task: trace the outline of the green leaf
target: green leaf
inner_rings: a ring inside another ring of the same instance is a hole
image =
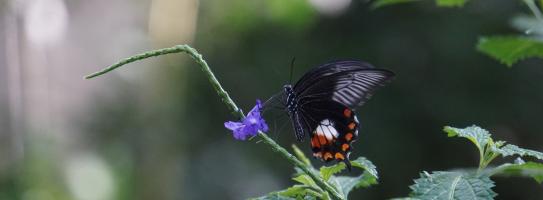
[[[295,185],[291,187],[290,187],[285,190],[277,192],[277,194],[284,196],[290,197],[294,197],[298,195],[305,196],[305,194],[308,192],[305,190],[310,190],[310,187],[303,185]]]
[[[408,3],[417,1],[421,1],[419,0],[374,0],[371,5],[371,9],[375,9],[383,7],[388,6],[399,4]]]
[[[265,196],[254,198],[249,199],[251,200],[297,200],[294,198],[288,197],[280,195],[276,193],[272,193],[270,194],[269,194]]]
[[[488,131],[477,126],[473,125],[471,126],[463,129],[451,127],[449,126],[445,126],[443,130],[447,133],[449,137],[455,137],[453,136],[463,137],[468,139],[476,145],[482,155],[483,155],[485,148],[485,147],[490,140],[491,142],[491,134],[488,133]]]
[[[527,156],[534,157],[538,159],[543,160],[543,153],[538,151],[521,148],[515,145],[509,144],[506,145],[500,148],[492,148],[492,152],[493,151],[502,155],[503,157],[515,155],[524,156],[522,157]]]
[[[365,170],[366,171],[376,179],[378,179],[378,173],[375,165],[369,160],[363,157],[359,157],[356,159],[351,161],[351,165],[354,167],[357,167]]]
[[[360,157],[356,159],[351,161],[350,161],[352,166],[355,167],[360,168],[366,171],[377,179],[378,177],[378,173],[376,169],[376,167],[372,162],[367,159],[363,157]],[[324,166],[320,168],[320,173],[324,180],[329,180],[331,176],[335,174],[340,172],[346,168],[346,165],[343,163],[337,163],[337,164],[330,166]]]
[[[303,184],[311,187],[315,187],[318,188],[318,186],[310,176],[306,174],[303,174],[298,176],[294,178],[293,179],[293,180]]]
[[[320,168],[320,173],[322,177],[325,181],[328,181],[331,176],[335,174],[340,172],[346,168],[346,166],[345,164],[341,162],[331,166],[324,166]]]
[[[543,58],[543,42],[539,40],[525,37],[513,36],[493,36],[491,37],[483,37],[478,41],[477,49],[483,53],[505,64],[510,67],[517,62],[524,59],[534,57]]]
[[[529,177],[533,178],[539,183],[543,183],[543,163],[527,162],[525,163],[515,164],[507,163],[493,169],[491,173],[492,175],[505,176],[518,176]]]
[[[270,199],[274,199],[289,200],[294,198],[299,200],[301,196],[304,199],[325,199],[329,198],[326,193],[322,194],[310,187],[305,185],[295,185],[293,186],[288,188],[284,190],[270,193],[267,195],[262,197],[254,198],[255,200],[259,200],[263,199],[267,200]]]
[[[495,185],[487,176],[476,176],[469,174],[458,172],[434,172],[431,174],[424,172],[421,174],[421,178],[415,180],[415,184],[411,186],[412,192],[411,196],[418,199],[453,200],[492,200],[497,194],[490,189]]]
[[[294,153],[298,159],[299,159],[305,164],[308,166],[312,166],[310,161],[300,149],[294,144],[293,143],[292,147],[294,151]]]
[[[378,174],[376,167],[372,162],[367,159],[363,157],[360,157],[351,161],[351,165],[354,167],[360,168],[364,170],[364,173],[361,175],[356,177],[340,176],[332,176],[335,174],[345,169],[345,163],[339,163],[335,165],[327,167],[321,167],[321,176],[326,180],[331,183],[337,188],[339,189],[343,196],[347,197],[350,192],[355,188],[368,187],[372,185],[377,184]]]
[[[335,187],[340,189],[343,196],[347,197],[348,195],[353,189],[358,188],[362,188],[377,184],[377,178],[369,172],[366,170],[363,174],[357,177],[339,176],[332,176],[328,182],[332,183]]]
[[[468,1],[466,0],[436,0],[437,5],[443,7],[460,7],[464,6],[464,4]]]

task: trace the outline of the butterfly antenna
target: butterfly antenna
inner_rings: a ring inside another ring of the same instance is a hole
[[[297,58],[293,57],[291,61],[290,71],[290,75],[289,84],[292,84],[292,79],[294,66],[295,60]]]

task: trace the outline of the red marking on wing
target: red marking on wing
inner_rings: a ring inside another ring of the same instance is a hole
[[[343,112],[343,113],[346,118],[350,118],[352,116],[352,112],[349,108],[345,108]]]
[[[348,124],[348,128],[351,130],[354,130],[356,126],[356,123],[354,122],[352,122]]]
[[[342,151],[344,151],[344,152],[348,150],[349,148],[349,144],[345,143],[342,145]]]
[[[347,133],[345,136],[346,141],[351,141],[353,137],[353,134],[351,133]]]
[[[320,133],[316,133],[318,134],[315,134],[318,139],[318,141],[319,141],[321,145],[326,145],[328,143],[326,138],[324,134]]]
[[[320,144],[317,137],[315,136],[314,135],[311,139],[311,146],[314,148],[320,148],[321,145]]]

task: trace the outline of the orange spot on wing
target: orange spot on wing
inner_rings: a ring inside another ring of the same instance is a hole
[[[349,145],[347,144],[343,144],[342,146],[342,150],[344,151],[348,151],[347,150],[349,147]]]
[[[352,122],[348,124],[348,128],[352,130],[354,130],[355,126],[356,128],[356,123],[354,122]]]
[[[345,108],[347,109],[344,109],[343,113],[345,117],[350,118],[352,114],[352,112],[349,108]]]
[[[322,159],[326,160],[334,158],[333,157],[331,153],[330,152],[326,152],[324,155],[324,158]]]
[[[338,159],[342,160],[346,158],[340,153],[338,151],[335,155],[335,158]]]
[[[351,141],[353,137],[353,134],[351,133],[347,133],[345,136],[346,141]]]

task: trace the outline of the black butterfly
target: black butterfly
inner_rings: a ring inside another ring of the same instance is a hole
[[[357,61],[336,61],[319,66],[309,71],[294,85],[285,85],[280,99],[292,122],[297,140],[302,142],[306,134],[310,136],[313,156],[327,162],[332,160],[343,161],[350,170],[349,155],[352,149],[352,142],[357,139],[359,122],[354,112],[355,108],[365,103],[372,95],[376,89],[382,86],[394,77],[394,73],[384,69],[377,69],[368,63]]]

